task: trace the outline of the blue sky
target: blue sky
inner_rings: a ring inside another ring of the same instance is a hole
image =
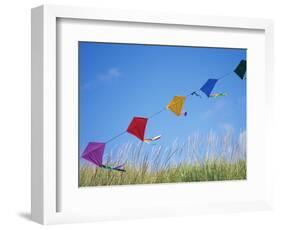
[[[80,154],[89,141],[104,142],[119,133],[125,130],[134,116],[140,116],[147,117],[163,108],[176,95],[184,95],[198,89],[210,78],[218,78],[226,73],[233,71],[241,59],[246,59],[246,50],[239,49],[163,46],[151,45],[117,44],[88,42],[79,42],[79,100],[80,105],[79,112],[80,121],[79,125],[80,133]],[[184,141],[188,136],[197,132],[206,133],[211,130],[220,133],[226,129],[231,129],[238,135],[241,131],[246,129],[246,83],[233,73],[219,81],[212,92],[224,92],[228,94],[226,97],[208,98],[201,93],[202,97],[187,97],[185,107],[188,113],[187,117],[178,117],[169,111],[164,112],[148,121],[146,137],[162,134],[159,144],[168,144],[173,142],[177,137],[179,141]],[[114,145],[130,141],[139,142],[136,138],[126,133],[120,138],[113,141]]]

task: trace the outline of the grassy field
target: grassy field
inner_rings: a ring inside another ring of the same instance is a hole
[[[168,149],[160,145],[151,146],[142,143],[138,144],[127,143],[118,147],[107,154],[105,158],[106,164],[114,166],[126,161],[126,172],[112,171],[98,168],[93,165],[85,164],[80,167],[80,179],[79,186],[129,185],[132,184],[172,183],[184,182],[207,181],[236,180],[241,180],[246,179],[246,135],[245,131],[235,138],[229,130],[221,135],[217,135],[211,132],[203,136],[198,134],[188,137],[185,143],[180,144],[175,140]],[[118,159],[117,163],[113,159]],[[115,162],[115,164],[110,163]]]

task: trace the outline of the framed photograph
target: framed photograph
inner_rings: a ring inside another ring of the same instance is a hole
[[[226,212],[270,209],[272,205],[272,182],[271,171],[272,151],[274,95],[273,88],[273,24],[270,20],[164,14],[148,12],[116,11],[85,8],[56,6],[41,6],[32,10],[32,219],[43,224],[134,218],[139,218],[193,214],[211,212]]]

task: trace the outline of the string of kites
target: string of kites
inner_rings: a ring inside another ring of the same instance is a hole
[[[208,79],[204,85],[199,89],[187,95],[183,96],[174,96],[167,106],[154,114],[147,118],[143,117],[133,117],[126,131],[124,131],[105,142],[89,142],[82,154],[82,158],[92,163],[101,168],[105,169],[118,171],[125,172],[126,170],[124,169],[125,163],[115,167],[113,167],[103,164],[103,157],[106,144],[115,139],[121,136],[126,133],[128,133],[134,136],[144,143],[148,143],[156,141],[160,139],[161,135],[150,138],[145,137],[145,132],[147,123],[149,119],[159,114],[164,111],[169,110],[177,116],[184,116],[188,115],[184,108],[185,101],[188,96],[196,96],[201,98],[199,91],[203,92],[208,98],[215,97],[226,96],[226,93],[212,93],[213,90],[217,82],[227,76],[234,72],[241,80],[245,80],[246,66],[246,60],[241,60],[235,69],[219,78],[215,79]]]

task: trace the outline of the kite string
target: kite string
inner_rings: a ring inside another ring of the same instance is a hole
[[[232,71],[229,72],[225,74],[219,78],[218,77],[218,81],[223,79],[228,76],[232,73],[234,72]]]
[[[124,131],[120,133],[111,138],[104,143],[106,144],[121,136],[125,134],[127,131]]]
[[[149,116],[148,115],[148,119],[152,118],[157,115],[165,111],[166,110],[166,106],[165,108],[163,108],[160,110]]]

